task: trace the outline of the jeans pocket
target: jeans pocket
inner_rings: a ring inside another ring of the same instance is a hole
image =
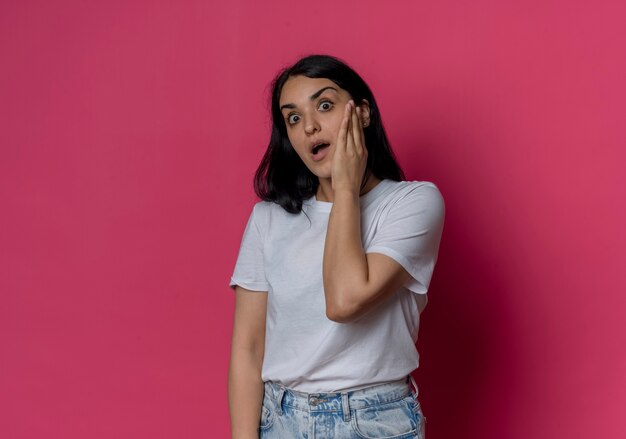
[[[355,410],[352,419],[352,427],[355,433],[360,437],[366,439],[404,439],[415,438],[417,433],[417,427],[414,420],[413,407],[408,397],[398,401],[362,409]]]
[[[421,439],[425,439],[426,418],[423,414],[419,400],[413,396],[412,399],[413,409],[413,413],[415,416],[415,421],[417,426],[418,438]]]
[[[273,425],[275,417],[275,408],[274,410],[273,402],[266,393],[263,399],[263,403],[262,405],[260,422],[259,426],[259,430],[263,431],[269,429]]]

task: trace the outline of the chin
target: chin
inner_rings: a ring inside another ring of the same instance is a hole
[[[329,165],[327,166],[323,165],[322,166],[311,168],[310,166],[309,169],[314,175],[320,179],[330,179],[331,177],[331,169]]]

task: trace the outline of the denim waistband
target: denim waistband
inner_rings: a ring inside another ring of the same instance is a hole
[[[274,401],[280,414],[283,406],[289,406],[299,410],[311,412],[343,412],[345,407],[349,414],[349,409],[360,409],[398,401],[410,395],[412,390],[409,383],[413,383],[415,389],[414,396],[418,394],[417,386],[409,374],[407,377],[396,381],[380,384],[357,390],[323,393],[306,393],[287,388],[277,383],[270,381],[265,382],[265,390]]]

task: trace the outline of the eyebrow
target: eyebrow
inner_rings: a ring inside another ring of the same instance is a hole
[[[319,90],[308,98],[311,100],[313,100],[319,97],[325,90],[330,89],[335,90],[333,91],[338,92],[338,90],[330,85]],[[295,104],[289,103],[290,104],[285,104],[280,107],[280,112],[281,110],[281,113],[284,108],[288,108],[292,109],[297,107],[296,106]]]

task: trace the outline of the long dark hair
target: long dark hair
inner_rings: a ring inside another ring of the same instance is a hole
[[[369,87],[357,73],[344,62],[335,57],[327,55],[309,55],[299,60],[293,65],[280,71],[272,82],[271,106],[272,130],[268,147],[255,174],[254,181],[254,189],[260,199],[277,203],[290,213],[299,213],[302,209],[302,202],[316,194],[320,181],[305,165],[295,151],[288,138],[284,119],[279,106],[279,102],[284,84],[292,76],[302,75],[311,78],[325,78],[331,80],[350,94],[355,103],[360,103],[364,99],[368,100],[370,109],[369,126],[364,130],[365,142],[368,153],[365,182],[371,173],[379,178],[400,181],[405,179],[403,171],[398,164],[392,151],[385,131],[376,101]]]

